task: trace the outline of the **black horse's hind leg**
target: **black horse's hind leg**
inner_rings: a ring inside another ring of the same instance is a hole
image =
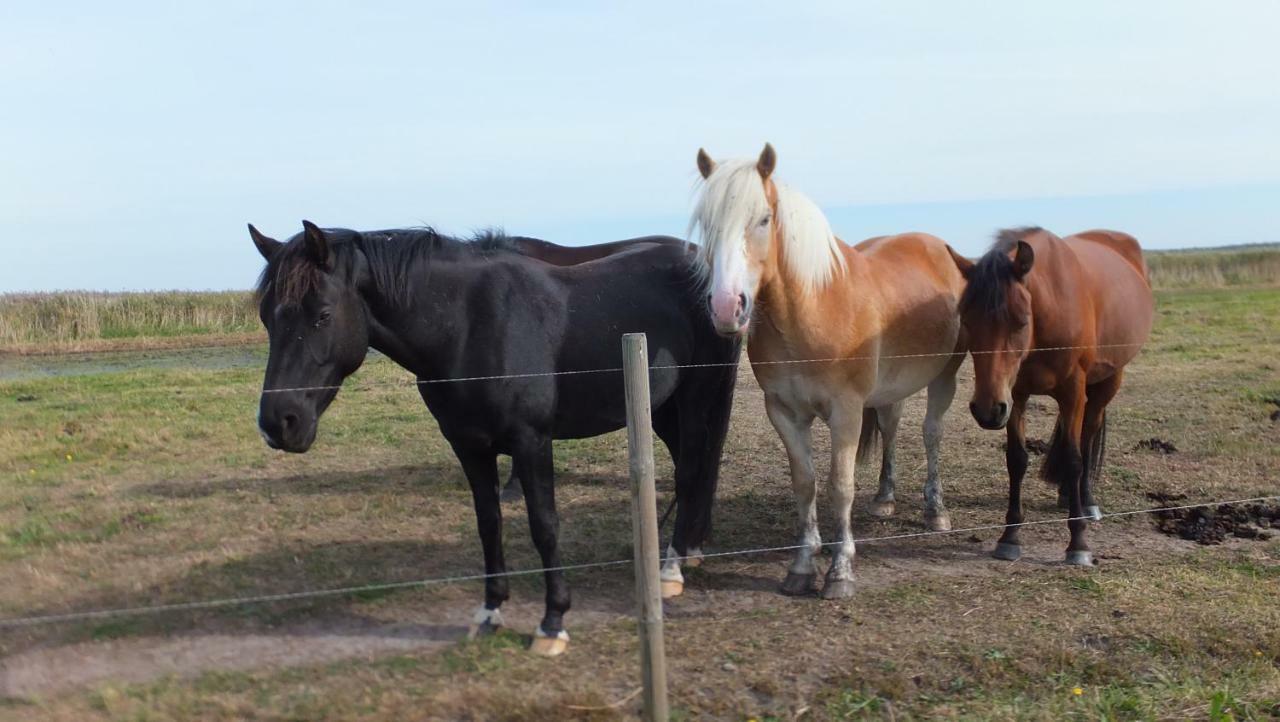
[[[502,502],[509,502],[516,501],[523,498],[523,486],[520,479],[515,470],[514,463],[507,482],[500,494],[500,498]]]
[[[994,558],[1012,561],[1021,557],[1020,526],[1024,519],[1024,515],[1021,495],[1022,485],[1028,465],[1028,453],[1025,447],[1025,409],[1027,397],[1014,397],[1011,414],[1007,424],[1006,462],[1009,480],[1008,506],[1005,521],[1006,526],[993,553]]]
[[[567,648],[568,636],[564,630],[563,617],[570,607],[570,594],[561,565],[558,547],[558,517],[555,504],[552,442],[550,436],[530,433],[527,438],[521,440],[513,454],[513,466],[523,485],[532,539],[542,561],[546,591],[545,614],[534,638],[532,649],[535,653],[552,656],[562,653]]]
[[[455,452],[460,461],[471,488],[485,562],[486,575],[503,575],[506,571],[503,552],[502,531],[502,514],[497,492],[497,472],[496,455],[491,452],[480,452],[458,449],[455,445]],[[489,576],[485,582],[485,603],[473,618],[472,635],[490,631],[502,625],[502,618],[498,610],[501,604],[509,598],[509,585],[507,576]]]
[[[703,371],[696,377],[684,380],[675,402],[678,415],[678,443],[675,462],[676,517],[670,550],[676,558],[689,556],[691,551],[699,550],[710,534],[713,504],[718,482],[719,468],[730,417],[736,373],[735,367]],[[674,558],[662,567],[663,596],[679,595],[683,590],[683,579],[678,561]]]

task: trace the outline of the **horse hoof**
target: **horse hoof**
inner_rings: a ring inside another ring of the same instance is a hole
[[[521,482],[517,477],[513,476],[504,488],[500,491],[500,502],[511,502],[523,499],[523,490]]]
[[[1101,521],[1103,517],[1100,507],[1101,506],[1095,505],[1085,507],[1084,511],[1084,515],[1094,521]]]
[[[673,598],[682,595],[684,587],[684,582],[676,580],[662,580],[660,583],[661,597],[665,599]]]
[[[472,639],[493,634],[505,624],[499,609],[491,610],[481,607],[474,616],[468,631],[468,639]]]
[[[683,561],[684,566],[691,568],[696,568],[701,566],[703,563],[702,549],[698,548],[690,549]]]
[[[1068,565],[1079,566],[1085,566],[1089,567],[1094,566],[1094,561],[1090,551],[1068,551],[1065,560]]]
[[[568,633],[562,630],[554,636],[547,635],[539,628],[535,633],[529,651],[538,656],[549,657],[558,656],[566,651],[569,640]]]
[[[854,593],[855,589],[853,580],[845,580],[827,580],[824,585],[821,593],[822,599],[840,599],[852,597]]]
[[[940,532],[950,531],[952,528],[951,522],[948,514],[944,513],[935,515],[926,515],[925,520],[926,524],[931,531]]]
[[[807,595],[817,590],[816,573],[799,574],[789,571],[781,586],[781,591],[784,595],[793,596],[798,596]]]
[[[994,558],[1007,561],[1015,561],[1019,559],[1021,555],[1021,546],[1018,544],[1013,544],[1002,542],[998,542],[992,554]]]
[[[878,501],[874,501],[869,505],[868,510],[869,514],[878,518],[887,518],[893,516],[896,510],[896,505],[894,501],[890,500],[885,502]]]

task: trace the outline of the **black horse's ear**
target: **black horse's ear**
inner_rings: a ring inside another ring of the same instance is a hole
[[[269,262],[283,245],[282,243],[263,234],[250,223],[248,229],[252,239],[260,254]]]
[[[704,179],[709,178],[716,168],[716,163],[702,147],[698,152],[696,161],[699,172]]]
[[[1029,273],[1033,266],[1034,262],[1034,252],[1032,247],[1024,241],[1019,240],[1016,248],[1012,256],[1013,268],[1016,276],[1020,281]]]
[[[307,220],[302,220],[305,231],[305,246],[308,256],[316,265],[325,270],[331,270],[331,253],[326,233],[314,224]]]
[[[776,152],[771,144],[766,143],[758,159],[757,168],[762,180],[768,180],[773,172],[776,165]]]
[[[970,278],[975,265],[973,261],[959,254],[947,244],[946,248],[956,266],[966,280]]]

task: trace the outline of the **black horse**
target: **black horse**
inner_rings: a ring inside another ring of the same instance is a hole
[[[651,366],[711,364],[700,368],[656,368],[650,373],[654,428],[674,458],[677,513],[671,548],[683,557],[706,539],[737,372],[738,343],[717,334],[708,319],[690,247],[662,237],[579,265],[557,266],[520,253],[520,241],[489,232],[466,242],[425,229],[366,232],[319,228],[304,220],[304,232],[283,243],[249,230],[267,265],[257,287],[260,315],[269,335],[269,356],[257,423],[272,448],[305,453],[315,439],[319,417],[332,401],[344,379],[359,368],[371,346],[418,376],[420,393],[459,460],[472,490],[487,575],[504,573],[496,456],[508,453],[523,484],[532,537],[545,569],[546,611],[534,639],[533,651],[555,655],[566,647],[563,617],[571,603],[557,547],[558,522],[553,485],[552,439],[591,437],[625,425],[624,386],[620,367],[620,337],[627,332],[647,333]],[[487,578],[484,603],[475,620],[483,628],[501,625],[499,607],[509,594],[506,576]],[[502,379],[447,381],[494,375]]]

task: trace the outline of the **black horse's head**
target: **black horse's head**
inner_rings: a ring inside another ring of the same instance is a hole
[[[307,452],[315,438],[319,418],[333,400],[343,380],[359,368],[368,352],[369,334],[365,306],[359,295],[357,254],[335,254],[333,234],[303,220],[304,231],[283,244],[248,226],[255,245],[268,263],[258,284],[259,315],[269,334],[269,353],[258,417],[259,430],[269,447],[297,453]]]

